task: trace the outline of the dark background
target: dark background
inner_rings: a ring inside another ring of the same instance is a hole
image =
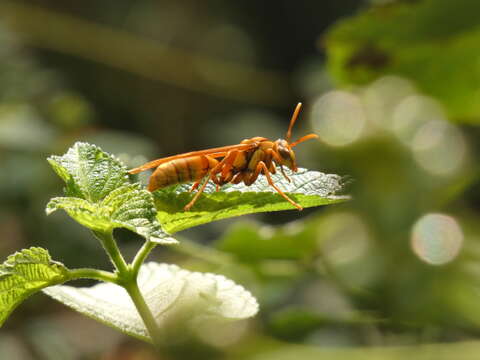
[[[217,328],[203,338],[186,341],[165,355],[164,359],[280,359],[344,359],[392,359],[429,354],[451,354],[456,359],[478,351],[480,316],[478,289],[479,226],[478,168],[475,160],[479,150],[476,108],[446,101],[453,94],[475,103],[480,89],[475,81],[478,71],[473,64],[480,51],[474,44],[480,28],[471,10],[457,10],[476,3],[468,0],[450,10],[452,25],[439,17],[448,2],[418,1],[158,1],[19,1],[3,0],[0,7],[0,258],[25,247],[41,246],[70,268],[92,266],[106,268],[110,266],[100,247],[88,232],[62,213],[46,217],[44,208],[50,197],[60,195],[62,185],[45,160],[49,154],[62,154],[77,140],[89,141],[116,155],[130,167],[158,157],[235,143],[252,136],[283,137],[296,102],[302,101],[305,107],[294,131],[294,139],[314,130],[321,138],[296,147],[300,167],[352,177],[348,190],[354,200],[340,205],[230,219],[181,232],[178,239],[234,254],[232,264],[219,266],[183,250],[156,250],[151,259],[177,263],[186,268],[225,274],[252,291],[262,307],[256,318],[228,329],[222,338]],[[153,359],[149,346],[72,312],[41,294],[22,303],[0,331],[0,356],[10,359]],[[120,246],[130,256],[139,248],[140,239],[127,232],[119,232]],[[263,240],[273,256],[256,256],[255,244]],[[407,22],[387,20],[400,9],[406,13]],[[349,17],[372,16],[360,24],[342,22]],[[434,72],[438,63],[445,63],[443,83]],[[306,251],[291,251],[291,239]],[[423,4],[434,4],[422,13],[414,8]],[[443,44],[455,44],[455,51],[442,48]],[[457,55],[456,62],[448,65],[449,55]],[[338,60],[351,50],[345,62]]]

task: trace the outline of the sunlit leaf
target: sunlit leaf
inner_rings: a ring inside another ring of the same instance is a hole
[[[63,209],[74,219],[81,224],[95,231],[107,232],[117,228],[126,228],[140,235],[153,242],[165,244],[178,242],[162,230],[159,222],[156,217],[156,212],[151,193],[141,188],[140,184],[128,184],[120,187],[114,190],[98,203],[93,203],[83,199],[71,197],[61,197],[53,198],[47,205],[47,215],[58,209]]]
[[[47,159],[57,173],[66,183],[66,195],[82,198],[93,202],[97,202],[101,200],[112,191],[117,188],[128,183],[128,180],[125,166],[112,156],[104,152],[96,146],[87,143],[77,142],[62,156],[52,156]]]
[[[175,330],[182,331],[195,328],[197,324],[209,321],[236,320],[247,318],[255,315],[258,310],[258,305],[256,301],[248,291],[223,276],[206,273],[191,272],[180,268],[175,265],[149,263],[143,265],[139,273],[138,284],[147,302],[165,337],[174,336]],[[149,341],[148,333],[131,300],[127,293],[123,288],[111,283],[102,283],[89,288],[76,288],[69,286],[57,286],[44,289],[45,293],[72,308],[84,314],[130,335]]]
[[[60,263],[52,261],[50,256],[47,250],[36,247],[32,247],[13,254],[0,266],[0,327],[13,310],[23,301],[29,296],[45,287],[58,284],[67,280],[68,276],[68,270]]]
[[[248,187],[243,184],[226,184],[217,192],[214,183],[208,183],[204,193],[189,211],[184,211],[183,207],[191,200],[193,194],[189,193],[190,184],[185,184],[162,189],[154,193],[158,214],[158,218],[165,229],[170,232],[176,232],[194,226],[221,219],[252,213],[286,210],[295,210],[297,209],[279,195],[267,182],[265,176],[260,176],[255,183]],[[286,172],[293,182],[289,182],[279,173],[272,175],[274,182],[295,201],[305,208],[336,203],[345,201],[349,197],[336,195],[344,188],[343,179],[337,175],[299,169],[298,173]]]
[[[156,243],[176,243],[176,241],[163,231],[156,217],[156,211],[152,194],[137,184],[129,184],[126,169],[119,161],[96,146],[86,143],[77,142],[64,156],[52,156],[48,160],[56,172],[66,183],[66,197],[53,198],[47,205],[47,215],[58,209],[63,209],[74,219],[81,224],[95,231],[107,232],[119,227],[128,229]]]

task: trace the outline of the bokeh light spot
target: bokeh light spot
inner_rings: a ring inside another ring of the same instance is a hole
[[[423,261],[433,265],[440,265],[445,264],[455,259],[459,253],[463,243],[463,233],[457,222],[453,217],[442,214],[432,213],[426,215],[419,219],[413,227],[411,239],[412,248],[415,254]]]
[[[408,146],[411,144],[411,141],[416,131],[426,123],[433,120],[444,120],[445,116],[444,112],[440,104],[436,101],[429,97],[420,95],[413,95],[407,97],[397,105],[393,111],[392,120],[392,130],[399,139],[401,141]]]
[[[332,265],[339,266],[358,260],[365,256],[370,248],[370,238],[367,227],[363,220],[357,214],[346,212],[339,213],[330,215],[329,220],[320,230],[318,241],[323,253],[329,260]]]
[[[346,146],[358,140],[361,136],[365,126],[366,118],[363,105],[356,95],[343,91],[331,91],[322,96],[314,102],[311,115],[312,126],[316,132],[325,143],[332,146]]]
[[[382,127],[389,128],[392,126],[392,115],[396,106],[409,96],[415,93],[415,89],[411,82],[402,78],[394,76],[384,76],[365,88],[362,94],[362,100],[365,105],[368,119],[373,122]]]
[[[411,147],[416,162],[423,168],[431,174],[444,176],[453,174],[462,167],[465,161],[467,150],[467,145],[462,133],[454,126],[445,121],[435,120],[431,120],[418,129],[414,135],[412,140]]]

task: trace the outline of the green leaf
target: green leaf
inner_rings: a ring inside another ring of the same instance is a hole
[[[5,262],[0,266],[0,327],[13,310],[23,301],[29,296],[45,287],[62,283],[68,279],[68,271],[63,264],[52,261],[50,256],[47,250],[37,247],[33,247],[21,251],[9,256]]]
[[[476,0],[425,0],[413,2],[399,2],[385,6],[376,7],[340,22],[331,29],[324,39],[328,56],[328,68],[335,79],[342,85],[364,84],[386,74],[392,74],[406,77],[414,81],[422,91],[440,100],[445,106],[450,116],[457,120],[480,121],[480,103],[477,96],[480,79],[480,69],[477,64],[480,53],[480,24],[477,17],[480,12],[480,2]]]
[[[95,204],[81,198],[69,197],[57,197],[51,199],[47,205],[46,210],[47,215],[49,215],[53,212],[59,209],[63,209],[74,219],[82,225],[96,231],[107,231],[113,227],[108,217],[103,215],[99,205]]]
[[[66,195],[85,199],[94,203],[100,201],[112,191],[117,188],[128,183],[128,179],[125,166],[112,156],[104,152],[97,146],[81,142],[77,142],[68,151],[64,156],[52,156],[47,159],[58,175],[66,182],[66,187],[65,191]]]
[[[213,183],[208,184],[205,191],[189,212],[182,209],[194,195],[188,192],[191,185],[184,184],[159,190],[154,193],[155,201],[158,213],[158,218],[164,229],[171,233],[209,222],[236,216],[253,213],[296,209],[276,192],[267,182],[264,176],[259,176],[256,182],[248,187],[243,184],[225,184],[218,193]],[[349,197],[336,195],[344,186],[342,178],[336,175],[300,169],[297,173],[286,171],[292,182],[288,182],[279,171],[271,176],[273,181],[290,197],[305,208],[336,203],[345,201]]]
[[[178,242],[163,231],[159,222],[156,217],[156,211],[152,195],[139,184],[129,184],[126,169],[119,161],[96,146],[87,143],[77,142],[64,156],[52,156],[48,160],[56,172],[66,183],[65,193],[68,197],[59,197],[51,199],[46,208],[47,215],[58,209],[63,209],[74,219],[81,224],[95,231],[107,232],[117,228],[126,228],[138,234],[155,243],[168,244]]]
[[[197,331],[199,323],[237,320],[254,316],[258,310],[257,300],[246,290],[232,281],[220,275],[205,273],[192,272],[182,269],[175,265],[148,263],[141,267],[138,280],[139,287],[165,336],[173,340],[180,330],[182,335],[186,330]],[[146,328],[127,293],[123,287],[110,283],[101,283],[89,288],[77,288],[69,286],[56,286],[45,289],[44,293],[72,308],[90,317],[130,335],[134,336],[143,340],[150,341]]]
[[[46,212],[49,214],[59,209],[63,209],[74,219],[81,224],[95,231],[107,232],[117,228],[126,228],[144,237],[148,240],[161,244],[170,244],[178,242],[163,231],[157,218],[152,194],[146,190],[142,189],[140,184],[126,184],[110,192],[102,201],[95,203],[80,198],[68,197],[59,197],[51,199],[47,205]]]

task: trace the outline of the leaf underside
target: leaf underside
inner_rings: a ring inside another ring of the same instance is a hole
[[[197,322],[240,319],[251,317],[257,313],[259,307],[256,300],[247,290],[222,276],[206,273],[191,272],[180,268],[175,265],[152,263],[143,264],[139,274],[138,283],[147,303],[152,310],[154,316],[165,337],[174,337],[175,330],[182,331],[194,328]],[[63,285],[46,288],[43,292],[70,307],[109,326],[116,328],[123,332],[146,341],[150,341],[147,331],[126,291],[119,286],[109,283],[102,283],[88,288],[77,288]]]
[[[188,192],[192,184],[185,184],[174,186],[154,192],[155,201],[158,213],[158,218],[164,229],[171,233],[209,222],[246,214],[284,210],[296,210],[296,208],[279,195],[274,188],[269,185],[265,177],[261,175],[254,184],[248,187],[243,184],[226,184],[217,192],[214,183],[209,183],[201,196],[190,211],[184,211],[183,207],[190,201],[194,194]],[[292,181],[288,182],[279,171],[271,176],[276,185],[290,197],[305,208],[342,202],[348,200],[349,196],[336,195],[344,189],[344,182],[341,176],[323,173],[300,168],[296,174],[287,170],[287,174]]]

